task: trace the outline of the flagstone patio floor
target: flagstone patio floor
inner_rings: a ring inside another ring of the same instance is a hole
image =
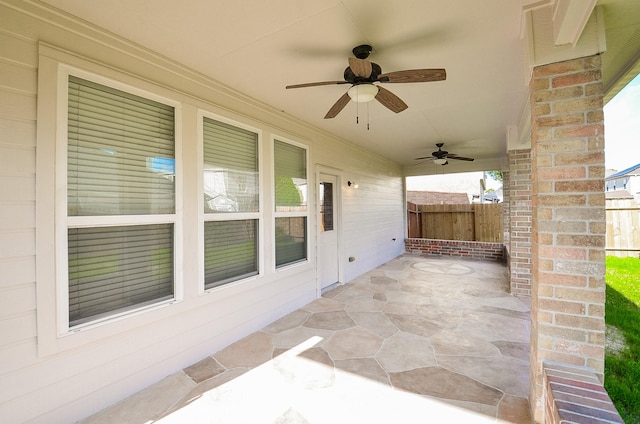
[[[118,423],[265,423],[289,424],[489,422],[529,423],[529,355],[530,311],[528,299],[508,295],[508,274],[505,264],[405,254],[354,280],[324,293],[322,297],[245,338],[83,421],[87,424]]]

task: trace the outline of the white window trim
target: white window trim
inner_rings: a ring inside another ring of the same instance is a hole
[[[164,309],[169,305],[182,301],[183,297],[183,216],[182,103],[172,98],[172,91],[58,49],[41,42],[39,49],[37,144],[37,162],[36,199],[40,206],[36,212],[36,254],[38,258],[36,272],[38,354],[44,356],[85,344],[158,319],[165,316],[146,312]],[[132,216],[128,215],[104,217],[67,217],[67,176],[66,171],[67,145],[68,83],[69,74],[171,106],[175,112],[175,214]],[[165,223],[174,225],[174,298],[112,315],[69,328],[68,311],[68,258],[67,229],[76,227],[129,225]]]
[[[262,134],[261,129],[216,114],[203,109],[198,109],[197,116],[197,143],[198,161],[197,165],[198,181],[198,262],[199,266],[198,273],[198,290],[200,295],[216,292],[240,285],[244,283],[258,279],[264,276],[264,213],[265,209],[264,205],[263,172],[264,166]],[[204,118],[208,118],[258,134],[258,157],[259,207],[259,212],[225,213],[204,213],[204,198],[202,194],[204,190],[204,166],[203,162],[204,152],[204,127],[203,122]],[[248,220],[246,219],[258,219],[258,274],[215,287],[205,289],[205,273],[204,222],[217,221]]]
[[[270,179],[271,195],[273,200],[272,207],[272,211],[271,228],[274,230],[271,239],[272,263],[272,272],[277,273],[285,272],[290,269],[313,263],[312,250],[311,228],[314,223],[310,221],[311,217],[312,199],[315,199],[315,190],[313,174],[310,170],[310,147],[304,144],[279,135],[273,134],[270,142],[271,172]],[[307,203],[305,212],[276,212],[275,187],[275,141],[287,143],[305,150],[307,186]],[[276,242],[275,238],[276,218],[285,218],[288,217],[306,217],[306,259],[279,266],[276,265]]]

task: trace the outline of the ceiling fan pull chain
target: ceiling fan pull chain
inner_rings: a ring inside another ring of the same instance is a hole
[[[369,113],[369,101],[367,104],[367,130],[370,130],[370,126]]]

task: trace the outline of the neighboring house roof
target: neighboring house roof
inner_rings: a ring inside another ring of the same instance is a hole
[[[619,178],[623,176],[630,175],[640,175],[640,164],[638,164],[624,170],[617,172],[606,177],[605,180],[609,180]]]
[[[466,193],[452,192],[419,191],[407,191],[407,201],[416,204],[422,205],[445,204],[469,204],[469,198]]]
[[[620,190],[616,190],[606,191],[605,194],[606,199],[633,199],[634,197],[628,190],[624,189],[618,189]]]

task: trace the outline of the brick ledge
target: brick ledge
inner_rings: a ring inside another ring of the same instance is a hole
[[[543,378],[544,424],[551,424],[559,423],[625,424],[617,411],[605,389],[592,368],[580,367],[556,362],[544,361],[543,366]]]
[[[505,262],[505,246],[501,243],[452,240],[429,239],[419,238],[407,238],[405,241],[405,249],[407,253],[421,253],[429,255],[458,257],[463,258],[489,260],[501,262]]]

